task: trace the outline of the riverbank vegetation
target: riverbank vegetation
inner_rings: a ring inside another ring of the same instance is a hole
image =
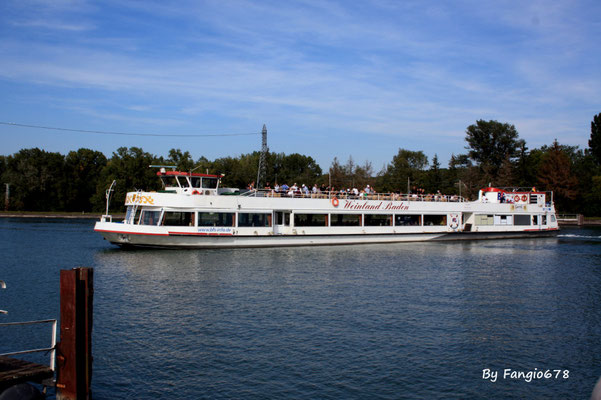
[[[267,176],[260,186],[288,183],[331,186],[338,189],[373,187],[380,192],[413,192],[419,190],[428,193],[460,194],[473,200],[480,188],[490,185],[498,187],[518,186],[552,191],[559,212],[580,213],[589,216],[601,216],[601,114],[597,114],[591,123],[589,147],[585,149],[561,144],[556,140],[542,147],[530,149],[512,124],[480,120],[466,128],[466,154],[452,155],[447,167],[442,167],[436,154],[431,160],[420,150],[400,149],[388,164],[377,172],[368,160],[359,165],[351,157],[344,162],[335,158],[327,170],[323,170],[310,155],[271,153],[267,154]],[[187,150],[171,149],[166,157],[151,154],[138,147],[118,148],[108,159],[102,152],[83,148],[64,155],[35,148],[22,150],[12,155],[0,157],[0,172],[1,182],[9,185],[8,210],[84,212],[100,212],[105,207],[105,192],[113,180],[117,182],[111,205],[120,212],[126,192],[138,188],[149,190],[161,189],[156,173],[149,165],[174,165],[180,170],[224,174],[223,186],[243,188],[256,180],[260,156],[259,152],[208,160],[204,156],[195,161]],[[6,204],[6,190],[4,190],[2,205]]]

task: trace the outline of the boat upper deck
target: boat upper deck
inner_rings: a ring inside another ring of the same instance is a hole
[[[240,196],[249,197],[267,197],[305,199],[327,199],[350,200],[370,200],[393,201],[415,201],[438,202],[467,202],[468,200],[461,196],[455,195],[433,194],[411,194],[389,193],[372,193],[368,194],[364,193],[356,194],[344,192],[337,192],[329,191],[313,193],[314,192],[305,193],[301,191],[287,192],[278,192],[274,190],[255,189],[240,193]],[[220,193],[223,194],[234,194],[232,193]]]

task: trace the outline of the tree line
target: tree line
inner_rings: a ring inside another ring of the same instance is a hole
[[[278,183],[317,184],[339,189],[365,188],[368,184],[379,192],[413,192],[455,194],[474,199],[481,188],[490,185],[498,187],[534,187],[538,190],[553,191],[557,209],[561,212],[576,212],[591,216],[601,216],[601,113],[593,117],[588,149],[562,145],[556,140],[539,148],[529,149],[513,124],[480,120],[466,128],[466,154],[452,155],[447,167],[443,169],[436,154],[430,162],[424,152],[400,148],[390,162],[376,172],[369,160],[359,165],[350,156],[346,163],[334,158],[328,170],[324,172],[312,157],[300,154],[268,153],[266,158],[267,172],[265,181],[260,183],[261,187]],[[111,204],[115,211],[121,211],[126,192],[136,189],[161,190],[161,184],[150,165],[173,165],[179,170],[224,174],[222,186],[243,188],[257,180],[260,152],[256,151],[236,157],[222,157],[211,161],[204,157],[194,160],[188,151],[172,148],[166,157],[153,155],[138,147],[120,147],[108,159],[102,152],[82,148],[64,155],[35,148],[22,150],[12,155],[0,157],[0,172],[1,182],[9,185],[8,210],[42,211],[95,212],[104,210],[106,190],[115,179],[116,185]],[[7,204],[5,190],[3,204]]]

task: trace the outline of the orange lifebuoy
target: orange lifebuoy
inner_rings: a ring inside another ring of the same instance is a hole
[[[333,206],[336,207],[340,206],[339,205],[339,200],[335,197],[331,199],[333,200],[331,201]]]
[[[522,201],[526,201],[527,200],[527,196],[526,195],[522,195]]]
[[[201,194],[199,191],[195,190],[191,193],[194,195],[198,195]]]
[[[515,195],[514,200],[516,202],[518,202],[520,199],[519,195]]]

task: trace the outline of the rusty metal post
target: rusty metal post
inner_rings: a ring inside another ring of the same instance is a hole
[[[60,340],[58,344],[57,367],[57,392],[56,399],[61,400],[86,400],[91,398],[92,356],[91,350],[92,340],[93,290],[93,268],[76,268],[71,270],[60,270],[60,277]]]

